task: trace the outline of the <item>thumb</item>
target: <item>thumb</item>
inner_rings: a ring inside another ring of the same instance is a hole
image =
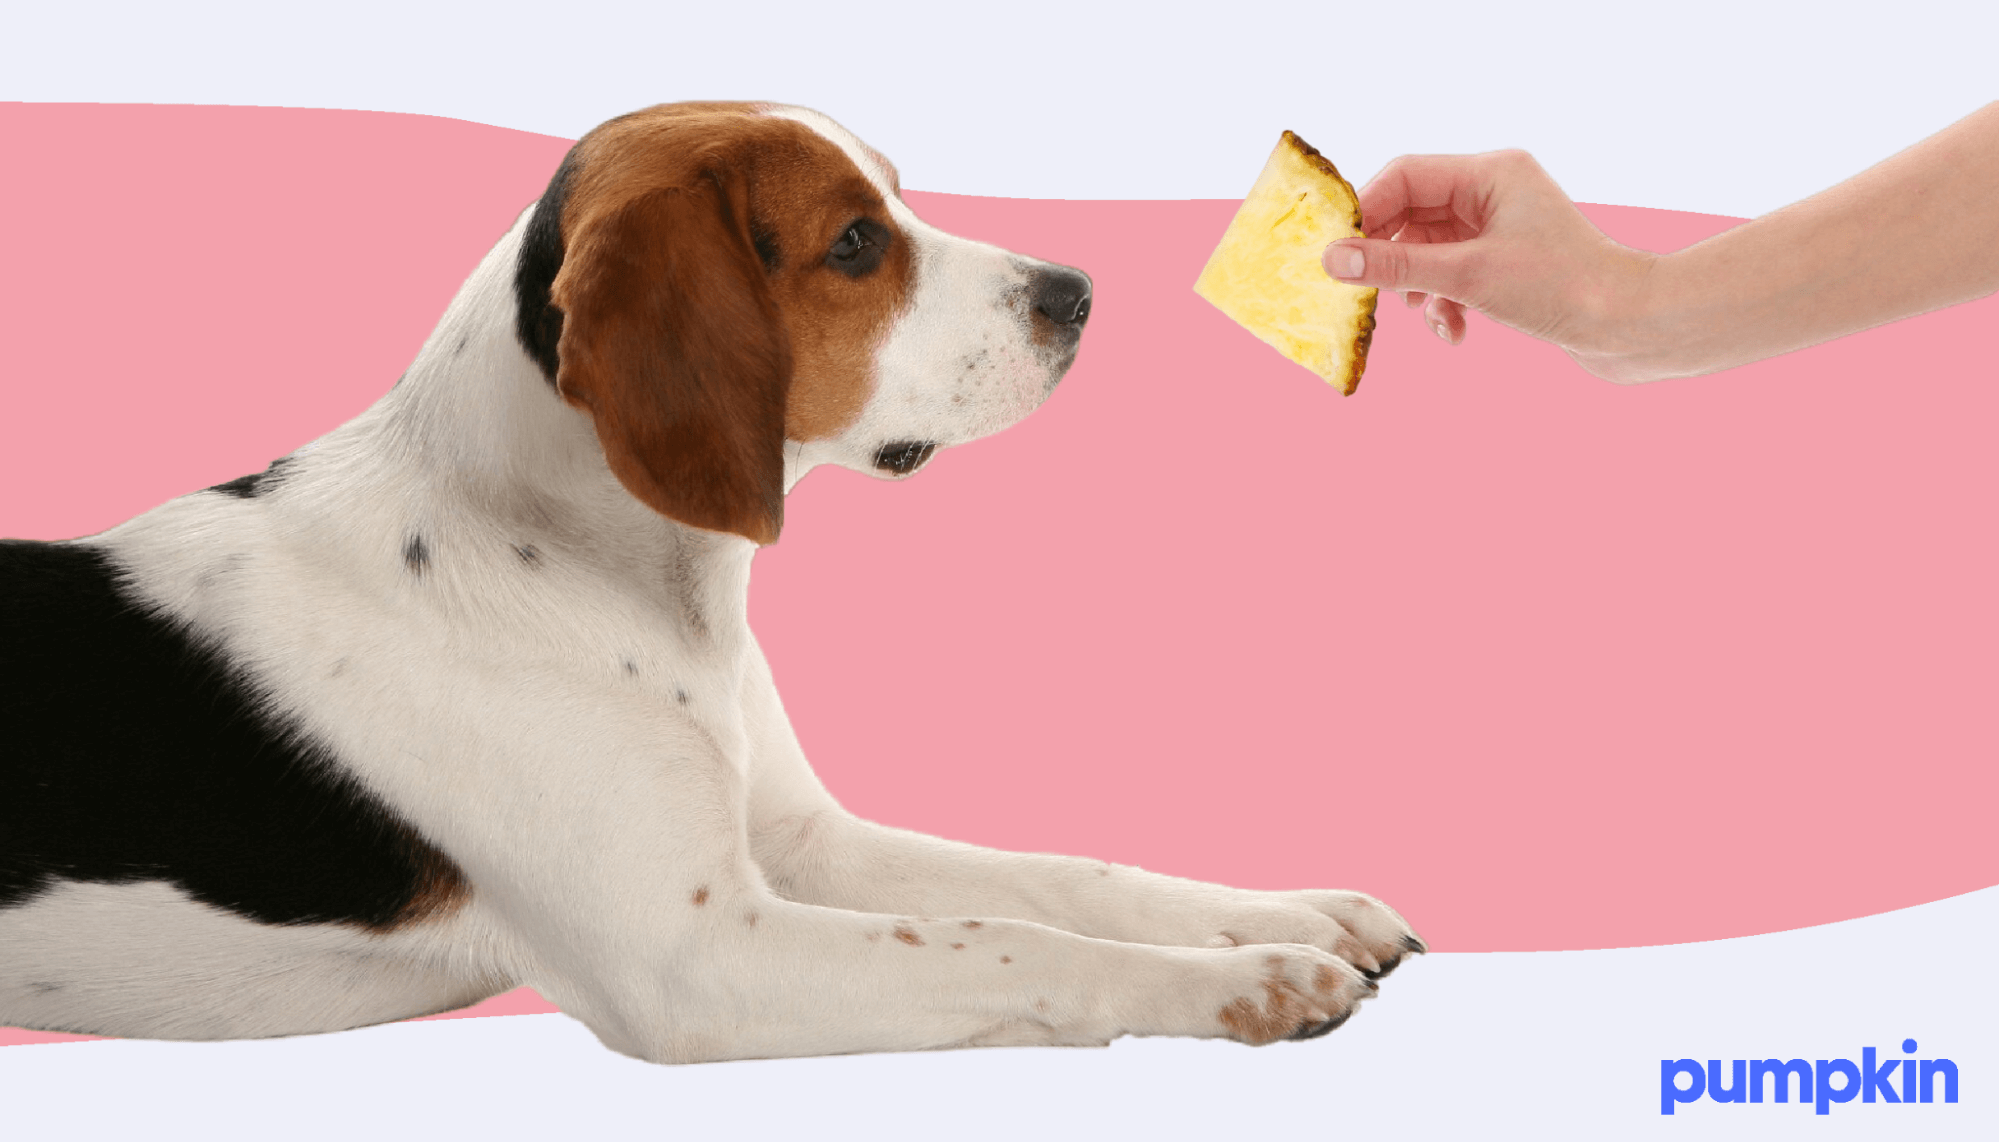
[[[1347,284],[1400,291],[1412,291],[1462,300],[1468,259],[1476,253],[1465,248],[1471,243],[1417,243],[1358,238],[1340,240],[1328,246],[1322,254],[1322,265],[1328,275]]]

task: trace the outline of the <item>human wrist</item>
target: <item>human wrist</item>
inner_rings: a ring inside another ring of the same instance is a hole
[[[1673,255],[1664,255],[1620,246],[1604,263],[1603,270],[1586,284],[1575,304],[1581,318],[1573,338],[1562,346],[1589,372],[1616,383],[1634,384],[1683,374],[1685,364],[1675,360],[1683,343],[1684,306],[1679,286],[1683,274]]]

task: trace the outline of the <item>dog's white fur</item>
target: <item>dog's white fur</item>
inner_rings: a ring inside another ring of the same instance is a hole
[[[1342,1018],[1375,987],[1363,977],[1421,946],[1394,912],[1361,893],[1239,891],[1076,858],[994,852],[871,824],[845,813],[811,773],[745,618],[752,541],[676,524],[633,498],[610,472],[588,414],[561,402],[515,338],[513,276],[526,213],[465,283],[402,383],[362,416],[302,450],[266,496],[188,495],[92,539],[135,572],[139,592],[255,671],[273,704],[331,747],[363,783],[462,868],[474,891],[453,914],[379,934],[344,925],[262,925],[197,901],[162,883],[67,883],[0,917],[0,1021],[146,1037],[209,1039],[325,1031],[445,1010],[527,983],[623,1053],[663,1062],[994,1044],[1102,1044],[1121,1034],[1227,1036],[1259,1042]],[[873,473],[872,452],[886,440],[968,441],[1014,423],[1042,402],[1057,380],[1003,299],[1018,293],[1027,259],[925,227],[900,201],[869,152],[830,119],[780,108],[835,142],[876,184],[917,255],[916,291],[875,359],[875,390],[856,421],[834,439],[787,445],[786,490],[823,462]],[[414,523],[433,555],[419,590],[398,555]],[[988,350],[978,387],[934,367]],[[525,537],[540,549],[537,574],[521,575],[513,552]]]

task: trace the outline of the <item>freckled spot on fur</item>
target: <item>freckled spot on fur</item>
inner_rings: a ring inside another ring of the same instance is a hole
[[[625,659],[622,663],[624,671],[627,675],[638,675],[638,669],[634,661],[630,659]]]
[[[689,703],[690,697],[687,691],[683,688],[676,688],[675,695],[676,701],[683,705]]]
[[[339,677],[344,674],[347,668],[349,660],[343,656],[335,662],[329,673],[329,677]]]
[[[58,991],[65,987],[62,983],[49,981],[31,981],[26,984],[31,991],[40,994],[46,994]]]
[[[1000,963],[1004,964],[1008,964],[1012,963],[1012,958],[1007,955],[1002,955],[999,959]]]
[[[871,942],[879,941],[883,933],[877,931],[866,933],[866,939]]]
[[[467,347],[469,342],[469,335],[461,335],[456,344],[454,351],[454,356],[461,355]]]
[[[1098,876],[1109,876],[1111,872],[1111,867],[1107,865],[1098,869]]]
[[[978,920],[968,920],[963,922],[963,927],[969,929],[978,929],[983,927],[983,922]]]
[[[907,925],[897,925],[892,932],[895,938],[905,944],[914,947],[919,947],[925,944],[920,935]]]
[[[531,566],[538,566],[541,558],[538,548],[531,544],[516,544],[513,548],[522,562]]]
[[[706,904],[709,898],[709,889],[705,886],[697,888],[692,897],[692,903],[696,906],[702,906]]]
[[[759,921],[759,914],[753,911],[746,914],[745,919],[746,926],[752,928],[756,927]]]
[[[950,947],[955,950],[962,950],[967,946],[962,942],[953,942]]]
[[[403,553],[403,558],[409,570],[415,575],[421,577],[427,571],[430,561],[430,555],[426,541],[419,535],[411,535],[407,541]]]

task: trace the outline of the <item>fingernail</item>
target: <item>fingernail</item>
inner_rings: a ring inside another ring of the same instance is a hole
[[[1446,324],[1441,320],[1433,320],[1431,323],[1433,330],[1440,339],[1444,340],[1447,344],[1451,342],[1451,338]]]
[[[1329,249],[1322,262],[1329,273],[1336,278],[1353,279],[1361,277],[1365,270],[1365,259],[1361,251],[1355,247],[1335,245]]]

